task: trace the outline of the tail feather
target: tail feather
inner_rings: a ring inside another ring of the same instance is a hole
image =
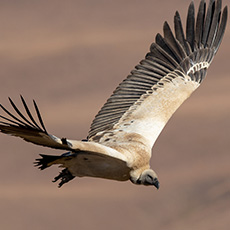
[[[34,165],[38,167],[41,170],[43,170],[49,167],[54,164],[58,164],[58,162],[55,162],[58,160],[69,155],[70,153],[71,152],[66,152],[68,153],[65,153],[60,156],[54,155],[50,155],[40,154],[40,155],[42,158],[35,159],[37,160],[34,162]]]
[[[43,170],[53,165],[54,164],[60,164],[60,160],[62,160],[62,158],[66,158],[70,157],[72,153],[70,152],[66,152],[68,153],[65,153],[60,156],[49,155],[41,154],[39,155],[43,158],[36,159],[35,163],[34,161],[35,166],[36,166],[41,170]],[[58,182],[56,181],[60,180],[60,182],[58,186],[59,188],[64,184],[68,182],[74,178],[74,177],[68,169],[69,168],[64,168],[59,174],[59,175],[54,178],[53,182]]]

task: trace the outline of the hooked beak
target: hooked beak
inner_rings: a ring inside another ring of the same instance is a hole
[[[155,178],[153,182],[153,184],[158,190],[159,188],[159,182],[157,178]]]

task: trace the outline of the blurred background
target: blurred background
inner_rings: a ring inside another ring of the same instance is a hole
[[[56,229],[87,229],[131,229],[204,230],[229,229],[230,221],[230,92],[229,60],[230,56],[230,33],[228,25],[221,47],[210,68],[207,77],[201,86],[179,109],[171,119],[155,144],[151,165],[158,174],[161,186],[158,191],[152,187],[136,186],[129,182],[120,182],[89,178],[77,178],[59,189],[51,181],[59,172],[58,168],[54,167],[41,172],[32,165],[39,153],[54,154],[62,153],[27,143],[17,138],[0,135],[0,228],[5,230],[12,229]],[[37,101],[47,128],[49,132],[58,136],[74,139],[82,139],[86,137],[92,120],[100,108],[116,87],[145,55],[157,32],[162,32],[162,26],[165,19],[172,25],[175,10],[179,10],[184,22],[190,0],[159,1],[155,0],[118,0],[114,1],[108,0],[87,1],[79,0],[30,1],[26,0],[15,1],[7,0],[0,0],[0,98],[3,105],[9,108],[8,95],[21,106],[19,95],[22,94],[31,107],[33,98]],[[194,0],[196,9],[200,1]],[[228,1],[224,0],[222,5],[226,5]]]

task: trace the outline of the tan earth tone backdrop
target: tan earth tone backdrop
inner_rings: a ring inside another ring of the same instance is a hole
[[[230,225],[230,82],[229,70],[230,50],[230,33],[228,25],[224,40],[203,84],[183,105],[172,118],[162,133],[153,150],[151,165],[159,175],[161,186],[158,191],[152,187],[136,186],[128,182],[119,182],[88,178],[76,179],[59,190],[51,181],[60,169],[54,167],[41,172],[32,166],[39,153],[58,154],[63,153],[30,144],[16,138],[0,135],[1,154],[0,169],[0,229],[8,230],[13,229],[53,230],[72,229],[86,230],[90,229],[111,230],[123,229],[212,230],[228,230]],[[33,1],[24,0],[16,1],[0,0],[0,99],[2,104],[9,105],[7,98],[9,96],[19,104],[19,94],[22,94],[31,106],[32,99],[36,99],[41,111],[48,131],[58,136],[79,139],[85,138],[91,122],[97,112],[118,84],[128,75],[130,70],[144,57],[157,32],[162,32],[163,20],[168,20],[172,26],[174,11],[179,10],[184,21],[190,0],[144,0],[140,1],[134,0],[100,0],[94,1],[76,0]],[[197,10],[199,1],[195,0]],[[223,0],[224,5],[230,2]]]

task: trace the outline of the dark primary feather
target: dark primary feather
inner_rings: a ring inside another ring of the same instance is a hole
[[[211,47],[215,38],[218,28],[218,25],[220,20],[221,10],[222,2],[221,0],[217,0],[215,7],[214,13],[213,16],[212,23],[210,29],[208,38],[207,43],[207,47]]]
[[[33,101],[35,111],[38,121],[35,120],[25,101],[21,95],[21,101],[26,113],[26,116],[21,112],[10,98],[9,99],[11,105],[15,113],[13,113],[8,110],[2,105],[0,105],[1,109],[9,116],[0,115],[1,120],[0,123],[0,131],[3,133],[23,138],[26,141],[36,144],[53,148],[62,149],[69,149],[68,145],[64,143],[60,144],[54,140],[54,136],[49,135],[45,127],[40,113],[37,105],[35,101]]]
[[[180,16],[178,11],[177,11],[174,18],[174,25],[176,38],[183,47],[183,48],[186,52],[186,55],[189,55],[191,51],[190,52],[190,48],[185,38],[185,37],[182,24]]]
[[[197,17],[196,23],[195,40],[196,45],[197,43],[198,48],[200,48],[202,43],[201,42],[202,40],[203,30],[205,15],[206,7],[206,3],[202,0],[200,3],[198,12]]]
[[[37,130],[41,132],[47,133],[45,128],[43,122],[41,123],[43,124],[42,127],[44,127],[43,129],[40,127],[34,119],[23,97],[21,95],[21,100],[25,109],[26,113],[31,121],[28,120],[20,111],[16,106],[13,101],[9,98],[10,103],[16,113],[17,114],[15,115],[12,113],[7,110],[4,106],[0,104],[0,107],[4,110],[6,114],[8,114],[10,118],[4,117],[6,116],[1,116],[1,118],[8,121],[9,122],[8,124],[11,125],[10,122],[11,122],[16,126],[29,128],[27,129],[33,129]],[[36,113],[36,115],[40,117],[39,121],[41,122],[42,120],[37,106]],[[16,115],[19,115],[20,118],[19,119]],[[1,123],[3,123],[4,122],[0,122]],[[11,120],[12,119],[14,120]]]
[[[221,23],[216,36],[215,39],[213,46],[214,48],[215,46],[215,53],[217,52],[223,38],[224,33],[226,26],[227,23],[228,11],[226,6],[223,11]]]
[[[221,43],[226,26],[227,18],[227,8],[226,6],[221,14],[221,0],[210,0],[207,10],[205,1],[201,0],[196,19],[195,18],[195,11],[193,2],[189,5],[186,24],[186,32],[183,31],[180,15],[177,11],[174,18],[175,37],[167,21],[163,27],[164,36],[157,33],[155,43],[151,43],[150,51],[142,61],[135,68],[131,73],[116,89],[111,96],[103,106],[96,116],[91,125],[88,138],[93,138],[98,133],[112,128],[130,108],[136,101],[140,100],[141,96],[157,88],[157,83],[169,73],[173,73],[178,74],[180,72],[190,77],[190,79],[199,83],[205,78],[207,70],[207,63],[211,62]],[[204,63],[205,67],[198,67]]]
[[[207,41],[211,25],[212,22],[215,4],[214,3],[213,5],[214,0],[210,0],[210,3],[213,3],[211,4],[209,4],[207,11],[207,12],[204,24],[204,29],[202,39],[202,43],[203,45],[207,43]]]
[[[165,22],[163,27],[164,37],[165,41],[168,43],[173,51],[173,52],[176,57],[176,59],[175,59],[178,65],[181,62],[186,55],[181,45],[176,39],[168,23],[166,22]],[[162,48],[164,49],[165,48],[161,46],[161,48]]]
[[[191,48],[192,52],[194,49],[194,40],[195,34],[194,36],[195,30],[194,31],[195,23],[195,11],[194,2],[192,1],[189,6],[187,15],[186,30],[186,40],[189,44]]]

